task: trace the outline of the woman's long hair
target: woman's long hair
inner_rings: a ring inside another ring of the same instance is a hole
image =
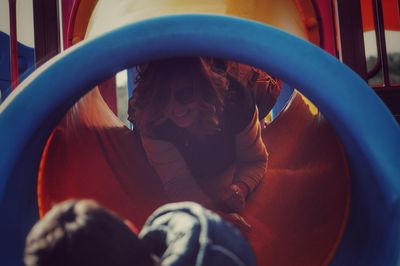
[[[197,57],[180,57],[160,60],[138,67],[138,73],[136,81],[136,87],[133,95],[129,101],[128,118],[141,133],[150,136],[154,135],[154,131],[157,126],[163,123],[165,119],[162,114],[170,100],[172,87],[177,77],[190,79],[193,87],[193,93],[200,102],[200,113],[198,123],[198,134],[208,135],[214,133],[219,130],[219,117],[224,107],[224,98],[229,86],[229,83],[224,73],[218,73],[214,72],[204,59]]]

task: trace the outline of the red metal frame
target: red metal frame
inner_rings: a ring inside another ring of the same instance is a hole
[[[74,12],[74,9],[76,9],[76,2],[78,1],[72,0],[63,0],[62,3],[62,9],[63,33],[63,41],[64,49],[67,49],[70,45],[70,41],[68,38],[69,26],[71,18],[76,12]]]
[[[371,74],[372,73],[367,73],[365,54],[362,17],[361,12],[361,1],[336,0],[340,35],[340,40],[343,62],[354,70],[367,81]],[[381,0],[370,0],[373,1],[375,21],[375,25],[377,33],[377,41],[378,53],[380,57],[379,61],[382,66],[385,80],[383,86],[379,86],[373,87],[375,91],[385,103],[399,122],[400,122],[400,85],[393,85],[389,83],[386,43],[384,31],[385,30],[384,25]],[[374,68],[380,69],[380,64]]]
[[[17,33],[16,12],[16,0],[9,0],[9,10],[10,32],[10,62],[11,84],[12,91],[16,88],[19,83],[18,70],[18,59],[17,38]]]
[[[58,54],[60,50],[59,45],[58,17],[57,1],[37,0],[33,0],[34,22],[35,50],[36,65],[39,66],[54,56]]]
[[[312,2],[315,9],[318,17],[318,21],[320,25],[321,47],[331,54],[337,56],[336,40],[335,37],[334,14],[333,8],[331,0],[313,0]]]
[[[323,43],[325,49],[332,54],[336,54],[335,37],[340,38],[338,47],[341,47],[341,60],[350,67],[366,80],[371,73],[367,73],[363,33],[363,28],[361,6],[360,1],[336,0],[313,0],[313,4],[318,8],[322,25],[322,30],[321,35]],[[35,31],[35,43],[36,61],[39,62],[46,60],[58,53],[57,6],[56,1],[33,0],[34,5]],[[396,117],[400,120],[400,86],[389,84],[388,74],[384,74],[387,82],[383,87],[375,88],[377,93],[387,105]],[[380,43],[378,47],[381,54],[383,68],[387,67],[387,61],[382,11],[381,6],[382,0],[373,0],[378,15],[376,24],[380,27],[378,34]],[[338,25],[336,35],[334,27],[333,8],[334,2],[337,9]],[[66,38],[67,42],[71,36],[69,30]],[[75,1],[71,9],[72,11],[77,7]],[[69,19],[73,19],[73,11]],[[326,19],[326,15],[329,15],[330,19]],[[331,47],[325,47],[330,43]]]

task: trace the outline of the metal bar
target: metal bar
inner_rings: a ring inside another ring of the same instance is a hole
[[[382,67],[381,60],[381,56],[379,51],[378,50],[377,61],[372,69],[367,72],[366,74],[366,78],[369,79],[375,76],[379,71]]]
[[[57,3],[58,22],[59,44],[59,48],[60,52],[64,50],[64,36],[63,25],[62,0],[58,0]]]
[[[340,39],[341,54],[341,58],[343,62],[350,67],[356,72],[364,79],[366,78],[366,66],[364,42],[362,27],[361,8],[360,1],[337,0],[336,4],[337,10]]]
[[[400,16],[400,0],[398,0],[398,8],[397,13],[398,11],[398,16]]]
[[[33,0],[34,19],[35,49],[36,66],[39,66],[55,55],[59,52],[59,46],[57,20],[57,1],[39,0]]]
[[[379,34],[377,30],[377,18],[374,10],[373,9],[374,24],[375,42],[375,44],[377,48],[377,60],[373,68],[369,71],[367,70],[366,76],[367,80],[368,80],[373,77],[380,71],[382,67],[382,63],[381,59],[382,55],[381,56],[381,51],[379,48]],[[372,5],[374,6],[374,0],[370,0]]]
[[[381,62],[378,56],[378,59],[376,63],[372,69],[366,73],[366,79],[368,80],[372,78],[376,75],[377,75],[380,70],[381,70],[382,66]]]
[[[377,42],[378,46],[378,50],[379,50],[381,55],[382,69],[384,81],[383,82],[384,87],[386,87],[390,84],[388,63],[386,45],[385,30],[383,16],[382,5],[381,0],[373,0],[374,16],[376,25],[376,29],[375,29],[378,34],[377,36],[378,38]]]
[[[9,8],[10,30],[10,63],[11,83],[11,87],[13,91],[19,83],[18,76],[18,59],[17,38],[17,33],[16,12],[16,0],[9,0]]]
[[[325,34],[323,26],[321,22],[322,22],[321,13],[319,6],[316,0],[312,0],[312,5],[314,9],[316,17],[318,22],[319,38],[320,39],[319,46],[323,48],[324,46],[325,48]]]

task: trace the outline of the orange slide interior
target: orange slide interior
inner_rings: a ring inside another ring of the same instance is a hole
[[[269,168],[264,180],[250,198],[243,216],[252,226],[252,230],[246,235],[255,251],[260,265],[325,265],[330,262],[341,238],[347,219],[350,194],[350,178],[344,153],[336,135],[325,119],[320,115],[312,115],[308,106],[301,96],[296,94],[284,110],[278,117],[263,130],[263,137],[270,155]],[[110,111],[103,101],[87,101],[79,110],[79,104],[71,109],[49,139],[42,158],[38,180],[38,198],[41,215],[48,211],[54,203],[70,198],[93,198],[133,222],[139,229],[151,212],[166,201],[160,182],[146,160],[138,135],[122,125],[116,125],[105,118]],[[214,188],[227,181],[212,179]],[[202,186],[210,187],[207,180]]]

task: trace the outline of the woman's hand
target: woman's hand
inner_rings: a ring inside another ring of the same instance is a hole
[[[219,213],[220,216],[225,220],[233,224],[236,228],[240,230],[241,232],[246,233],[251,231],[251,225],[240,215],[236,213]]]
[[[246,198],[249,190],[247,186],[241,182],[236,183],[232,184],[223,190],[220,194],[220,198],[222,202],[229,210],[230,211],[239,213],[243,211],[245,206]]]

